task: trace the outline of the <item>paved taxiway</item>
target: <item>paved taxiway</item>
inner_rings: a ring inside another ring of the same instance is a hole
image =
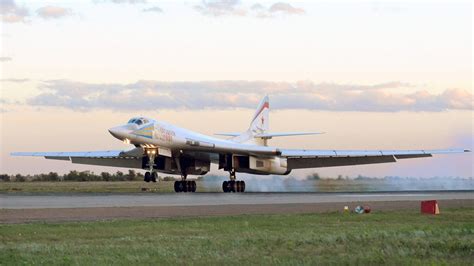
[[[442,192],[427,192],[341,193],[251,193],[235,194],[213,193],[173,194],[175,193],[157,194],[147,193],[123,194],[0,194],[0,223],[18,223],[36,221],[84,221],[110,219],[130,219],[176,217],[231,215],[254,214],[283,214],[340,211],[346,206],[353,208],[358,205],[368,205],[375,211],[384,210],[419,210],[420,200],[437,199],[441,208],[474,207],[474,191]]]

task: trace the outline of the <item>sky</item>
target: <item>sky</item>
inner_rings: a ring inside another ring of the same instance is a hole
[[[203,133],[245,131],[259,99],[269,94],[271,110],[271,131],[324,131],[324,135],[272,139],[270,144],[281,147],[313,149],[403,149],[472,148],[474,140],[473,125],[472,13],[473,7],[470,2],[378,2],[342,1],[332,2],[310,1],[147,1],[143,0],[27,1],[0,0],[1,29],[0,60],[0,173],[20,173],[29,174],[53,171],[63,173],[71,170],[116,171],[116,168],[92,167],[36,158],[20,158],[8,156],[12,151],[76,151],[130,148],[111,136],[106,129],[126,122],[132,116],[143,115]],[[428,177],[435,176],[458,177],[473,177],[474,156],[470,153],[404,161],[394,164],[329,168],[295,171],[292,175],[302,177],[315,171],[324,176],[346,175]]]

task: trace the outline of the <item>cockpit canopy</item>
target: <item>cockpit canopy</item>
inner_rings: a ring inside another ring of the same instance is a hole
[[[132,124],[141,125],[146,124],[150,122],[150,119],[149,119],[142,117],[135,117],[137,118],[133,118],[128,121],[128,124]]]

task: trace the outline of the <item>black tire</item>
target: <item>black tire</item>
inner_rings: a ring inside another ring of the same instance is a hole
[[[196,192],[197,186],[196,182],[194,181],[192,181],[192,191],[193,193]]]
[[[174,183],[174,189],[176,193],[179,193],[180,191],[179,183],[180,182],[176,181]]]
[[[228,181],[224,181],[222,184],[222,188],[224,193],[230,192],[228,190]]]
[[[188,192],[188,182],[186,181],[181,181],[182,185],[182,192]]]
[[[158,176],[157,172],[152,172],[151,177],[151,181],[153,182],[157,182],[157,178]]]
[[[245,192],[245,188],[246,186],[244,181],[241,181],[241,192]]]
[[[232,181],[229,181],[229,192],[236,192],[236,183],[233,179]]]
[[[151,178],[151,176],[150,172],[146,172],[144,176],[144,181],[146,182],[150,182]]]
[[[242,184],[241,186],[242,182],[243,181],[236,181],[236,192],[242,192]]]

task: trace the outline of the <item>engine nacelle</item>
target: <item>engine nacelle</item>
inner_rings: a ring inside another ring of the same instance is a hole
[[[288,169],[287,163],[287,159],[279,157],[267,158],[260,158],[252,156],[239,156],[235,155],[237,156],[233,156],[233,165],[234,169],[238,172],[243,172],[257,174],[271,174],[286,175],[290,173],[292,169]]]

